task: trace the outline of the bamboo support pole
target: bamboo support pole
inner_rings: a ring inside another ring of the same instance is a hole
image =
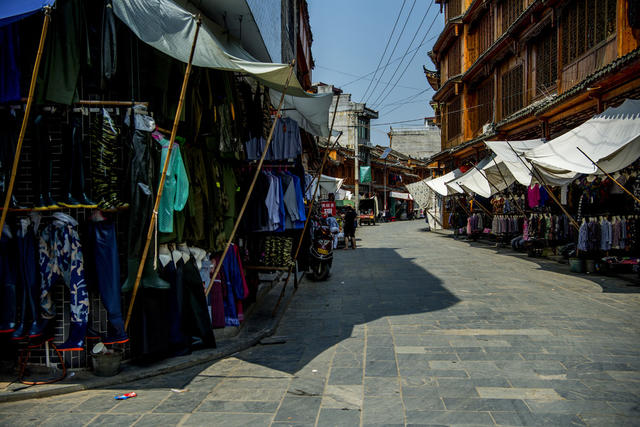
[[[157,221],[157,214],[164,187],[167,172],[170,161],[174,143],[176,137],[179,122],[184,103],[188,82],[191,72],[193,58],[198,37],[202,22],[198,15],[196,29],[186,70],[181,89],[180,96],[167,151],[156,196],[151,219],[148,230],[145,244],[140,262],[138,268],[130,302],[129,305],[125,323],[125,329],[127,329],[130,322],[133,309],[150,246],[151,241]]]
[[[49,23],[51,19],[51,7],[44,7],[44,19],[39,44],[31,79],[27,101],[14,157],[9,184],[6,190],[5,198],[0,221],[0,233],[3,230],[13,191],[22,147],[26,133],[26,129],[33,101],[36,83],[38,75],[48,29]]]
[[[488,177],[486,173],[474,165],[474,168],[486,179],[488,183],[496,192],[496,193],[500,193],[501,192],[496,185],[491,182]],[[516,206],[520,212],[524,215],[524,213],[521,209],[520,206],[515,203]],[[512,197],[508,191],[506,192],[508,193],[510,198],[512,198]],[[505,183],[506,185],[506,181],[505,179]],[[495,157],[494,160],[495,162]]]
[[[581,149],[578,147],[576,147],[588,160],[592,162],[594,166],[595,166],[608,177],[618,186],[635,200],[635,202],[640,204],[640,199],[637,197],[626,188],[614,178],[609,173],[605,171],[594,161]]]
[[[463,210],[465,213],[465,214],[469,216],[470,214],[470,212],[459,199],[454,196],[454,199]]]
[[[329,142],[332,134],[336,116],[340,97],[340,93],[338,93],[329,132],[328,141],[321,165],[316,175],[316,185],[310,202],[307,216],[305,222],[293,259],[293,266],[290,266],[281,292],[272,312],[272,316],[274,316],[285,294],[286,288],[292,272],[293,267],[297,261],[297,258],[309,224],[313,209],[317,192],[320,186],[320,179],[327,160],[330,149]],[[339,134],[333,146],[337,145],[338,141],[342,135],[342,133]]]
[[[580,228],[578,224],[575,220],[562,205],[555,195],[548,187],[545,181],[542,177],[540,173],[536,170],[534,165],[529,166],[520,156],[511,145],[507,140],[507,144],[514,153],[526,168],[531,172],[532,176],[535,176],[543,187],[547,192],[552,199],[560,208],[563,212],[570,220],[575,229],[578,230]]]
[[[517,208],[522,215],[526,217],[526,215],[523,209],[521,208],[512,192],[508,190],[509,186],[507,182],[505,177],[500,169],[495,157],[493,157],[493,161],[502,179],[505,184],[505,189],[508,193],[515,204]]]
[[[205,295],[208,296],[212,289],[216,278],[221,270],[223,262],[230,248],[232,242],[238,229],[251,196],[264,162],[267,153],[273,138],[274,131],[278,121],[278,117],[282,108],[287,88],[288,88],[294,69],[295,60],[293,60],[290,66],[289,74],[283,89],[276,113],[276,117],[273,123],[261,157],[259,161],[251,183],[231,233],[228,239],[223,252],[215,267],[213,275],[205,291]]]

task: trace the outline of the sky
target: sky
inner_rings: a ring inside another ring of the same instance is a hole
[[[442,30],[444,19],[439,6],[432,0],[308,0],[311,28],[313,35],[312,51],[315,63],[315,68],[312,75],[313,81],[331,84],[342,89],[344,93],[351,93],[353,102],[365,102],[369,108],[379,111],[379,119],[372,121],[371,142],[375,145],[389,146],[387,133],[391,128],[423,126],[423,117],[433,116],[433,111],[428,103],[434,94],[426,79],[422,68],[424,64],[433,71],[435,67],[427,55]]]

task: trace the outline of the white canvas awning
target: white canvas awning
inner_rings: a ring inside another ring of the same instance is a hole
[[[485,157],[474,167],[469,170],[462,176],[454,180],[457,185],[468,192],[473,193],[486,198],[490,197],[495,192],[493,187],[489,182],[485,176],[485,169],[492,164],[491,157]],[[451,183],[446,184],[451,186]]]
[[[435,192],[443,196],[447,196],[458,193],[463,193],[462,188],[458,191],[456,188],[455,190],[447,186],[447,183],[462,175],[461,169],[455,169],[455,170],[425,183]]]
[[[431,189],[426,182],[432,180],[432,178],[428,178],[424,180],[409,184],[405,184],[405,186],[415,201],[420,207],[424,209],[428,209],[432,208],[433,202],[433,197],[434,193]]]
[[[345,178],[338,178],[332,177],[325,175],[321,175],[320,182],[320,187],[329,193],[335,193],[341,188]]]
[[[392,191],[391,193],[390,191],[390,197],[392,198],[404,200],[413,200],[413,198],[410,193],[406,193],[396,192]]]
[[[531,185],[532,179],[531,172],[527,166],[532,167],[523,157],[523,153],[543,144],[545,140],[539,139],[534,140],[512,141],[485,141],[486,146],[497,155],[496,160],[500,166],[500,170],[506,178],[509,185],[516,179],[520,184],[527,186]],[[489,168],[488,177],[499,173],[494,164],[494,168]],[[526,167],[523,161],[528,164]],[[508,171],[508,175],[504,173]]]
[[[224,30],[210,20],[189,2],[166,0],[113,0],[114,13],[144,42],[179,61],[187,63],[196,31],[196,15],[200,14],[202,22],[194,54],[193,65],[201,67],[248,74],[268,87],[280,91],[284,89],[289,73],[289,64],[283,64],[259,62],[253,57],[235,40],[225,34]],[[297,113],[302,116],[298,122],[301,127],[318,136],[328,136],[327,113],[333,94],[310,94],[304,91],[294,74],[286,93],[294,97],[305,98],[305,102],[295,102],[289,99],[287,108],[296,108]]]
[[[640,157],[640,100],[627,99],[618,107],[610,107],[602,113],[596,115],[581,125],[547,143],[526,152],[524,156],[546,175],[569,180],[575,179],[581,174],[601,174],[600,170],[577,149],[579,148],[608,173],[612,173],[627,167]]]

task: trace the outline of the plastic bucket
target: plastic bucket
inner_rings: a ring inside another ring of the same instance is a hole
[[[586,260],[585,265],[585,271],[588,273],[595,273],[596,271],[596,261],[594,260]]]
[[[122,352],[117,352],[107,353],[92,354],[92,359],[93,363],[94,373],[97,376],[107,377],[116,375],[120,370],[120,365],[122,357]]]
[[[583,273],[585,270],[585,263],[583,259],[575,258],[571,258],[569,259],[570,271],[572,272],[579,273]]]

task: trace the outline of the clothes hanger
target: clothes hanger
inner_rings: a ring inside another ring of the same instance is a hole
[[[69,215],[61,212],[56,212],[51,216],[67,224],[69,224],[73,226],[78,226],[78,221]]]

